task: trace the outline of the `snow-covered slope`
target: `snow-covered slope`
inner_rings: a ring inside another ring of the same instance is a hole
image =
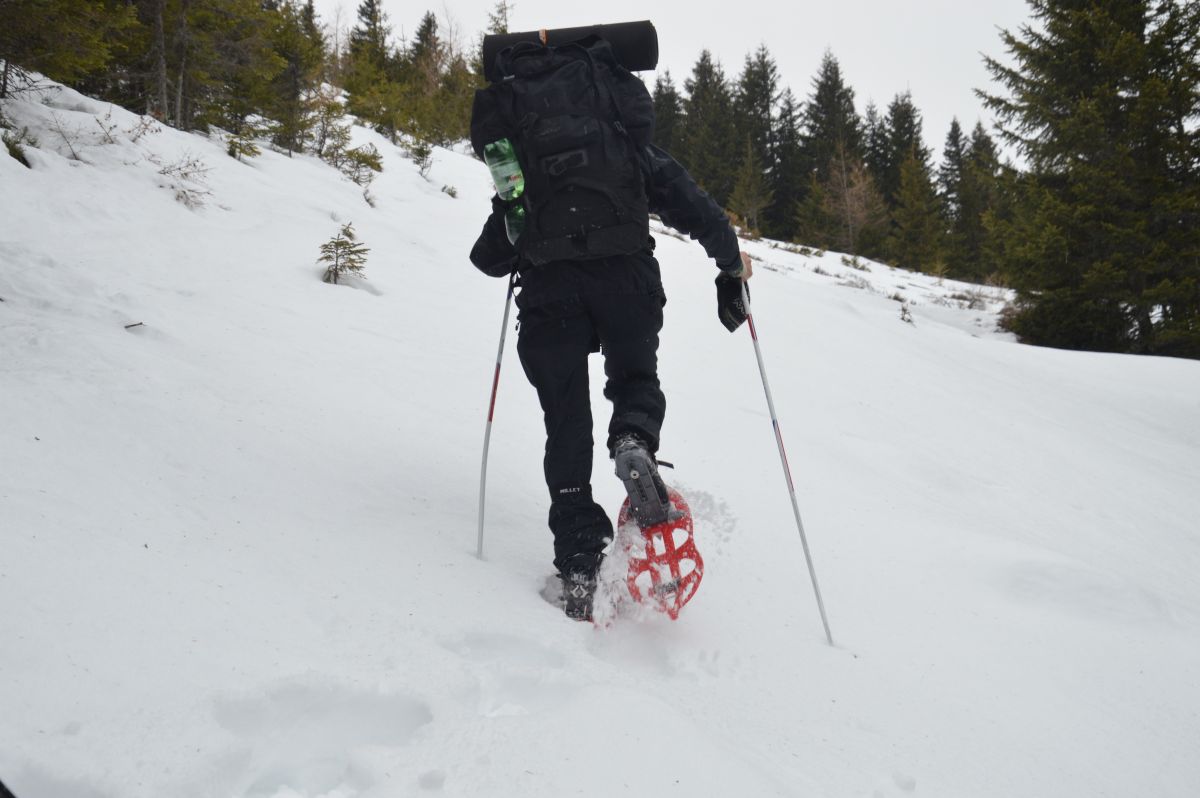
[[[7,104],[3,113],[35,136],[30,170],[0,152],[0,776],[19,798],[514,796],[1193,796],[1200,782],[1200,490],[1200,363],[1031,349],[993,331],[1000,294],[822,254],[807,256],[754,241],[756,318],[837,647],[824,644],[747,332],[730,335],[716,321],[712,266],[695,243],[657,236],[669,300],[660,364],[669,404],[663,451],[692,502],[708,570],[700,593],[675,624],[659,618],[600,630],[571,622],[537,596],[551,557],[540,471],[541,417],[509,341],[493,438],[486,560],[474,559],[479,452],[505,286],[473,271],[465,256],[489,206],[487,170],[467,156],[439,150],[428,182],[386,140],[357,129],[385,153],[371,208],[358,188],[319,160],[267,152],[245,164],[226,157],[220,142],[163,128],[139,135],[137,117],[64,90]],[[348,220],[371,249],[365,282],[323,285],[316,249]],[[596,493],[615,510],[622,490],[598,455]],[[208,167],[206,185],[183,182],[167,168],[192,158]],[[606,417],[597,360],[593,384],[598,419]],[[175,195],[190,187],[202,205],[189,210]]]

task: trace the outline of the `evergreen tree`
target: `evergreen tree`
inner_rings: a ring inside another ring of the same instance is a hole
[[[394,140],[396,132],[395,117],[396,108],[401,104],[403,91],[393,77],[397,70],[396,60],[390,52],[391,29],[382,10],[380,0],[362,0],[357,11],[357,23],[350,33],[344,84],[347,95],[347,111],[370,123]]]
[[[672,80],[669,70],[665,70],[663,74],[656,77],[653,93],[653,101],[655,118],[654,144],[675,155],[680,142],[683,110],[682,101]]]
[[[325,76],[327,63],[331,56],[329,43],[318,21],[314,5],[314,0],[306,0],[300,10],[301,16],[301,28],[308,41],[308,47],[321,54],[321,63],[318,70],[318,84]]]
[[[938,171],[938,182],[945,215],[951,229],[961,218],[961,190],[966,160],[966,145],[958,119],[953,117],[943,149],[942,161]]]
[[[272,39],[274,51],[284,62],[284,66],[273,82],[274,95],[269,114],[275,121],[272,137],[274,143],[290,153],[304,149],[314,124],[317,98],[316,91],[325,57],[323,38],[315,25],[311,0],[303,8],[290,0],[286,0],[279,7]]]
[[[1200,5],[1159,0],[1094,0],[1084,3],[1055,0],[1029,0],[1037,26],[1001,34],[1013,66],[988,58],[985,63],[1005,94],[981,94],[1000,119],[1002,136],[1024,156],[1030,170],[1021,182],[1020,199],[1010,218],[992,226],[1001,237],[999,253],[1020,297],[1010,327],[1026,341],[1060,347],[1200,356],[1200,90]]]
[[[758,236],[762,212],[771,202],[772,198],[762,166],[759,161],[751,136],[747,135],[741,163],[738,170],[734,187],[728,203],[731,209],[741,221],[748,234],[752,236]]]
[[[427,11],[423,16],[413,40],[406,53],[405,64],[411,71],[412,79],[416,82],[418,90],[427,95],[435,91],[444,66],[445,48],[438,34],[438,22],[433,12]]]
[[[187,6],[195,11],[189,18],[187,34],[181,36],[181,77],[176,88],[175,124],[184,129],[202,129],[214,124],[237,136],[256,135],[264,131],[250,121],[251,116],[268,114],[274,99],[272,87],[275,79],[285,67],[285,61],[272,48],[272,29],[276,12],[270,12],[255,0],[210,0]]]
[[[485,34],[506,34],[510,32],[510,20],[514,4],[505,0],[498,0],[492,11],[488,13],[488,22],[484,32],[479,35],[476,45],[476,52],[473,58],[472,68],[476,75],[476,83],[478,87],[486,86],[485,67],[483,60],[483,39]]]
[[[815,172],[807,175],[807,183],[802,200],[796,204],[794,212],[795,240],[803,245],[820,249],[826,249],[833,246],[834,232],[837,228],[836,214],[832,211],[835,203],[826,196],[825,187],[817,180]]]
[[[137,22],[134,7],[115,0],[81,3],[70,0],[3,0],[0,4],[0,97],[5,98],[13,89],[24,87],[30,70],[40,72],[56,81],[72,84],[103,69],[112,59],[117,38]]]
[[[499,0],[489,15],[487,31],[493,34],[506,34],[510,32],[510,20],[512,12],[514,8],[514,4],[505,0]]]
[[[897,94],[889,106],[886,117],[883,121],[883,129],[886,135],[886,144],[880,160],[876,165],[880,189],[889,207],[894,210],[897,206],[903,165],[911,158],[915,160],[926,174],[930,167],[930,152],[923,142],[921,116],[912,101],[911,93]]]
[[[776,117],[776,125],[774,135],[776,162],[768,178],[773,200],[764,213],[764,233],[770,237],[785,240],[792,240],[797,233],[796,213],[799,205],[806,197],[810,181],[810,166],[803,146],[800,128],[799,109],[790,87],[783,92]]]
[[[364,272],[367,253],[371,250],[359,242],[351,223],[345,223],[335,236],[320,246],[320,256],[317,261],[327,264],[323,279],[327,283],[338,284],[343,275],[350,274],[365,278]]]
[[[736,136],[730,88],[720,65],[713,60],[710,51],[704,50],[684,85],[686,93],[680,153],[680,159],[697,182],[722,205],[726,202],[732,190],[737,159]]]
[[[974,280],[981,280],[991,275],[997,268],[988,248],[986,217],[998,211],[1001,195],[999,182],[1001,167],[994,143],[981,124],[977,122],[965,150],[957,194],[957,214],[951,227],[948,244],[947,261],[950,272],[954,276]]]
[[[885,121],[874,104],[869,102],[864,115],[864,149],[863,158],[866,166],[877,186],[881,186],[888,170],[889,152],[887,127]]]
[[[804,143],[810,161],[819,181],[827,180],[832,169],[846,169],[847,160],[861,157],[862,141],[860,121],[854,106],[854,91],[843,82],[838,62],[831,52],[825,51],[817,76],[813,80],[813,92],[805,106],[804,115]],[[835,166],[831,164],[836,156],[842,161]]]
[[[753,55],[746,57],[743,70],[737,82],[733,106],[738,132],[749,137],[755,160],[765,172],[773,171],[776,156],[773,138],[774,128],[774,108],[779,97],[778,86],[778,70],[766,47],[762,44]]]
[[[887,243],[887,251],[892,262],[899,267],[936,274],[944,273],[945,269],[941,256],[943,229],[938,200],[929,169],[913,153],[901,166],[900,184],[892,217],[893,224]]]
[[[945,223],[945,256],[948,273],[957,276],[962,275],[965,269],[965,257],[960,239],[965,218],[962,203],[962,194],[967,155],[965,141],[957,118],[953,118],[944,144],[941,164],[938,170],[938,191]]]
[[[391,29],[387,22],[387,16],[382,12],[381,0],[362,0],[357,10],[357,25],[350,31],[349,42],[350,58],[357,64],[369,65],[382,73],[387,70],[389,58],[389,47],[388,40],[391,34]]]

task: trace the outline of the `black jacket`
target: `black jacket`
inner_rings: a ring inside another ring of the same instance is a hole
[[[722,270],[735,271],[740,265],[738,240],[728,218],[719,205],[697,185],[684,168],[664,150],[650,144],[644,151],[643,166],[650,211],[658,215],[665,224],[699,242]],[[557,263],[536,267],[518,263],[517,252],[507,238],[504,222],[505,205],[497,196],[493,196],[491,213],[471,252],[471,261],[481,271],[493,277],[507,277],[516,267],[520,272],[527,291],[537,271],[558,269],[561,265]],[[647,241],[646,255],[653,249],[653,239]]]

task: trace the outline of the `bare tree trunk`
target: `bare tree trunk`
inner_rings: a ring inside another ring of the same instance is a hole
[[[189,37],[187,17],[190,0],[183,0],[180,9],[179,37],[180,45],[180,59],[179,76],[176,88],[175,113],[176,126],[185,130],[190,127],[189,120],[184,119],[184,87],[186,80],[187,57],[189,46]]]
[[[5,59],[3,71],[0,74],[0,98],[5,98],[7,95],[7,89],[9,80],[10,68],[10,63],[8,59]]]
[[[838,156],[842,199],[843,213],[847,234],[847,248],[851,255],[857,255],[856,249],[852,210],[850,205],[851,201],[850,193],[849,176],[847,172],[847,158],[844,143],[838,143]]]
[[[167,121],[169,111],[165,32],[164,18],[165,10],[165,0],[157,0],[154,11],[155,18],[154,47],[157,52],[157,62],[155,68],[155,77],[157,85],[157,109],[149,109],[154,116],[153,110],[158,110],[158,115],[163,121]],[[153,104],[153,93],[147,104]]]

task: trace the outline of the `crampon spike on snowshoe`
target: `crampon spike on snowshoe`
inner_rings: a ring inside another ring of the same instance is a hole
[[[634,543],[629,552],[629,568],[626,581],[631,595],[637,601],[653,605],[674,620],[695,594],[703,574],[703,561],[695,545],[691,511],[682,495],[668,487],[669,500],[672,510],[667,521],[639,528],[641,540]],[[618,518],[618,527],[636,523],[626,498]]]

